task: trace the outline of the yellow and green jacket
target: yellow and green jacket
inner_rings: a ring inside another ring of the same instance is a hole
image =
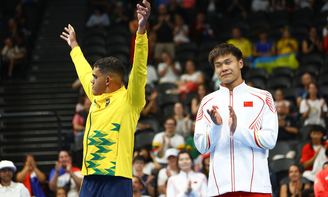
[[[120,176],[132,179],[132,159],[134,143],[134,134],[139,116],[145,104],[145,90],[147,70],[148,41],[146,33],[142,35],[137,34],[135,44],[135,48],[133,66],[129,80],[128,90],[123,86],[117,91],[96,96],[93,95],[91,81],[93,77],[91,67],[84,57],[80,47],[75,47],[71,52],[71,56],[76,68],[77,73],[85,91],[92,103],[89,114],[87,119],[83,143],[83,154],[82,175],[101,175]]]

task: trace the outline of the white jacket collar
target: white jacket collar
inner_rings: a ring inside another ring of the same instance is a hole
[[[234,87],[232,91],[233,91],[233,93],[239,92],[245,89],[247,86],[245,83],[244,79],[241,83]],[[230,90],[226,87],[222,85],[222,82],[220,85],[220,91],[224,91],[222,92],[229,94],[230,92]]]

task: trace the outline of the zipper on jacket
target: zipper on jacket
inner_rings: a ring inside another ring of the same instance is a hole
[[[84,159],[84,163],[87,173],[87,175],[89,175],[88,172],[88,170],[86,162],[86,158],[88,150],[88,138],[91,127],[91,115],[93,111],[91,111],[89,115],[90,125],[87,135],[86,144],[86,153]]]
[[[234,141],[231,137],[232,137],[232,133],[230,132],[230,152],[231,168],[231,180],[232,192],[236,191],[235,190],[235,171],[234,154]],[[233,91],[230,90],[229,93],[230,91],[229,98],[229,106],[233,107]],[[230,110],[229,112],[229,120],[230,118]]]

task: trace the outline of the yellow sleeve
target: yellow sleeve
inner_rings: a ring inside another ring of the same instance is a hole
[[[133,105],[133,106],[142,107],[145,105],[145,87],[147,79],[146,77],[147,75],[147,70],[148,48],[148,41],[147,34],[137,34],[135,42],[135,48],[132,68],[131,73],[128,84],[128,89],[127,102]]]
[[[79,46],[78,46],[74,48],[73,48],[70,54],[75,66],[78,76],[85,91],[91,102],[93,101],[93,98],[94,96],[92,92],[92,86],[91,81],[93,77],[92,74],[92,69],[91,67],[85,58]]]

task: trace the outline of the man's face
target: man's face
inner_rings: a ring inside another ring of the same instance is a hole
[[[168,166],[173,167],[171,166],[176,166],[177,165],[176,161],[177,163],[177,157],[173,155],[171,155],[167,158],[167,162]]]
[[[169,119],[165,122],[164,128],[165,126],[166,131],[170,133],[174,133],[176,128],[176,125],[174,121],[175,120]]]
[[[231,54],[223,55],[225,56],[220,56],[214,59],[214,63],[215,71],[219,79],[222,81],[223,85],[233,87],[237,85],[241,82],[241,72],[240,70],[243,66],[243,59],[237,60],[237,58],[230,53]],[[237,80],[240,79],[240,81]]]
[[[106,76],[105,78],[101,72],[100,72],[98,67],[94,67],[92,75],[93,75],[93,79],[91,81],[92,85],[92,89],[93,95],[102,95],[105,91],[106,87],[106,83],[107,81],[108,83],[108,77],[106,81]]]
[[[232,37],[235,39],[240,39],[241,35],[241,33],[239,29],[238,28],[234,28],[233,30],[232,28]]]
[[[138,179],[139,178],[133,177],[132,180],[132,185],[133,193],[135,193],[139,191],[140,189],[140,183]]]
[[[320,131],[311,131],[310,136],[312,140],[313,144],[317,145],[321,143],[321,139],[323,138],[323,133]]]
[[[2,182],[6,182],[6,183],[10,182],[13,176],[13,170],[10,168],[2,168],[0,171],[0,178]]]
[[[144,161],[140,160],[136,160],[133,164],[134,167],[136,171],[142,171],[142,169],[143,169],[145,165]]]
[[[278,102],[276,110],[277,110],[277,114],[280,115],[285,115],[286,113],[286,107],[283,101],[279,102]]]
[[[176,103],[174,106],[174,113],[177,115],[183,115],[184,111],[183,107],[181,103]]]
[[[70,157],[68,153],[66,151],[62,151],[59,153],[59,156],[58,160],[61,165],[65,167],[66,166],[68,165],[70,161]]]

